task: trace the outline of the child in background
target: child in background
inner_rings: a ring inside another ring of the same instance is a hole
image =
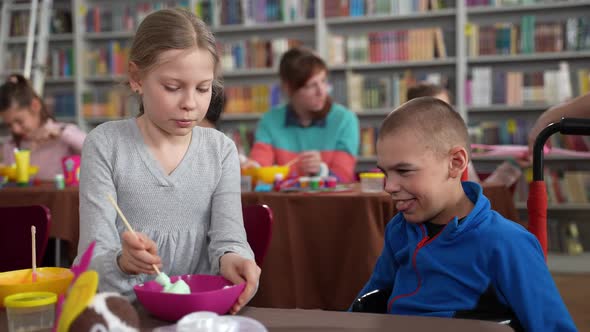
[[[140,100],[140,114],[137,118],[108,122],[97,127],[89,135],[83,147],[80,186],[80,238],[78,250],[79,256],[92,241],[96,242],[91,268],[100,273],[100,291],[115,291],[133,298],[133,286],[154,278],[153,263],[168,275],[201,274],[219,274],[234,283],[246,282],[247,286],[231,310],[235,314],[252,297],[257,287],[260,272],[247,241],[242,219],[239,160],[235,144],[218,130],[196,126],[205,116],[210,104],[213,86],[220,84],[218,80],[219,61],[213,36],[204,23],[189,11],[180,9],[163,9],[148,15],[138,27],[129,55],[129,84]],[[113,196],[138,236],[128,232],[106,196]]]
[[[211,101],[208,109],[204,118],[198,125],[202,127],[209,128],[217,128],[217,124],[219,120],[225,104],[225,95],[222,87],[218,86],[214,86],[212,92]]]
[[[220,86],[218,87],[214,86],[212,93],[211,102],[204,119],[197,125],[201,126],[201,127],[218,129],[218,123],[222,113],[225,105],[226,99],[223,88]],[[245,168],[249,167],[247,166],[248,158],[238,150],[239,155],[240,165]]]
[[[297,158],[297,163],[290,168],[297,170],[290,175],[309,176],[336,176],[340,182],[354,182],[354,172],[359,146],[359,124],[357,116],[343,106],[332,102],[328,94],[327,67],[324,61],[310,50],[302,47],[296,47],[284,53],[279,64],[279,74],[282,86],[289,99],[288,103],[277,107],[264,114],[258,125],[255,136],[255,142],[250,155],[251,162],[244,165],[244,167],[253,165],[266,166],[286,164]]]
[[[67,156],[80,154],[86,134],[75,125],[57,122],[49,113],[42,99],[36,93],[27,79],[20,74],[13,74],[8,77],[6,82],[0,86],[0,115],[3,121],[10,129],[12,137],[3,144],[2,155],[2,161],[6,164],[14,164],[14,148],[31,150],[30,163],[40,167],[36,178],[43,180],[54,180],[56,174],[62,174],[62,158]]]
[[[529,163],[524,160],[527,156],[523,156],[522,160],[513,160],[505,161],[496,168],[483,182],[483,184],[503,185],[510,188],[518,179],[521,176],[522,172],[520,165],[525,165]],[[441,86],[425,82],[421,82],[416,85],[409,88],[407,92],[407,101],[420,97],[430,96],[443,101],[450,105],[452,104],[451,97],[447,89],[446,89]],[[478,175],[472,162],[470,161],[467,168],[467,175],[466,180],[475,182],[482,183]]]
[[[466,181],[461,183],[461,176],[469,161],[469,146],[467,129],[463,120],[447,103],[432,97],[420,97],[407,102],[388,115],[381,126],[377,143],[378,166],[386,174],[385,191],[390,193],[399,212],[386,226],[384,247],[369,281],[361,291],[360,296],[378,289],[392,289],[386,311],[393,314],[467,318],[492,317],[510,313],[526,331],[575,331],[576,329],[547,268],[541,248],[536,238],[520,225],[504,218],[490,208],[490,203],[477,183]]]

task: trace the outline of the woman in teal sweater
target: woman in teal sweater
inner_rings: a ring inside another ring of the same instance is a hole
[[[327,67],[324,61],[310,50],[300,47],[289,49],[282,57],[279,68],[279,74],[283,88],[289,99],[288,103],[272,109],[263,116],[258,125],[255,137],[255,142],[249,158],[260,166],[281,165],[297,158],[297,162],[291,168],[291,175],[307,176],[314,175],[334,175],[342,182],[353,182],[354,172],[359,145],[359,124],[357,116],[343,106],[332,102],[328,94]]]

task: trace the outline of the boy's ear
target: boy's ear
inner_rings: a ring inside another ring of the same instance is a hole
[[[130,61],[128,65],[128,72],[130,88],[135,92],[137,93],[141,93],[141,78],[140,71],[138,67],[134,62]]]
[[[450,159],[449,166],[449,176],[453,178],[461,178],[464,171],[467,168],[469,160],[468,154],[465,148],[461,146],[455,146],[450,150],[449,155]]]

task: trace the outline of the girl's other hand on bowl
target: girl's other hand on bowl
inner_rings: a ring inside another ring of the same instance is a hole
[[[250,300],[254,295],[258,287],[261,270],[256,264],[254,260],[244,258],[235,253],[227,253],[220,258],[220,272],[223,277],[235,284],[246,282],[246,287],[236,302],[232,307],[230,311],[231,314],[235,314],[241,310]]]

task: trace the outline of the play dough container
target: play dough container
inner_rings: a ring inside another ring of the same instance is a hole
[[[37,278],[35,282],[32,282],[32,269],[28,269],[18,270],[0,273],[0,306],[3,306],[4,298],[13,294],[27,292],[51,292],[57,294],[64,294],[69,286],[73,278],[73,274],[68,268],[54,267],[45,267],[41,268],[37,268]]]
[[[6,308],[9,332],[42,331],[48,331],[54,326],[55,310],[55,304],[57,301],[57,294],[50,292],[26,292],[11,295],[6,297],[3,302]]]
[[[362,173],[359,175],[361,184],[361,191],[369,193],[382,192],[384,188],[384,179],[385,177],[383,173],[377,172],[369,172],[365,173]]]
[[[176,321],[189,313],[201,311],[210,311],[221,315],[226,314],[237,300],[239,296],[245,288],[245,283],[234,285],[223,277],[210,275],[183,275],[169,278],[173,283],[180,279],[184,280],[190,288],[191,294],[178,294],[162,292],[162,286],[155,281],[151,281],[135,286],[134,290],[138,300],[145,308],[149,312],[157,318],[168,321]]]

